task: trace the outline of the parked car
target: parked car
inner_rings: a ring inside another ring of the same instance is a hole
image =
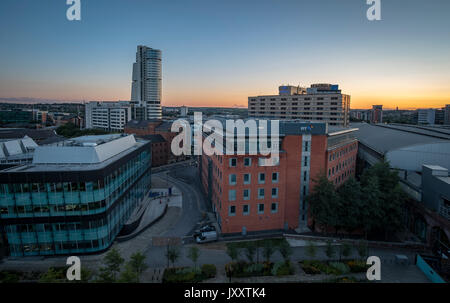
[[[206,225],[205,225],[200,228],[194,232],[194,237],[196,237],[200,235],[201,233],[206,232],[216,231],[215,227],[213,225],[209,224],[208,224]]]
[[[209,231],[200,233],[199,235],[195,236],[195,239],[197,243],[204,243],[208,242],[217,241],[218,240],[218,236],[216,231],[215,230],[213,231]]]

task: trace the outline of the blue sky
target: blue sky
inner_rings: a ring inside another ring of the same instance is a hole
[[[186,0],[182,1],[112,0],[82,0],[81,21],[67,21],[66,16],[66,0],[1,0],[0,5],[0,97],[26,97],[68,100],[128,100],[130,95],[131,69],[137,45],[142,44],[163,50],[163,105],[222,106],[246,105],[248,96],[275,93],[279,84],[308,85],[315,82],[339,83],[345,93],[352,95],[352,108],[367,107],[376,102],[390,107],[440,106],[450,102],[450,0],[382,0],[381,12],[382,20],[370,22],[366,18],[367,5],[364,0],[311,0],[307,1],[261,0]]]

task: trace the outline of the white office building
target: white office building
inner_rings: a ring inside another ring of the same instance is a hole
[[[137,48],[136,61],[133,65],[131,99],[131,103],[133,104],[134,118],[145,120],[148,119],[161,119],[162,116],[161,101],[162,73],[161,68],[161,51],[159,50],[150,48],[146,46],[139,45]]]
[[[429,109],[417,109],[417,123],[420,124],[435,124],[435,122],[436,110],[432,108],[427,108]]]
[[[338,126],[347,127],[349,123],[350,95],[342,94],[338,85],[326,84],[312,84],[311,87],[279,86],[279,95],[252,96],[248,98],[248,111],[249,117],[276,119],[291,119],[296,120],[325,122],[332,126]]]
[[[93,101],[86,104],[85,108],[86,128],[96,128],[103,129],[109,131],[123,131],[126,123],[132,119],[132,110],[130,102],[125,101],[113,102],[101,102]]]

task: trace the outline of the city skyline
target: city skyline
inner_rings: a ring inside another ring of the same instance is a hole
[[[349,1],[343,4],[332,1],[286,1],[275,7],[273,1],[249,1],[238,4],[234,1],[214,3],[198,1],[188,7],[179,2],[154,1],[150,3],[111,1],[82,2],[82,21],[68,21],[65,15],[66,3],[24,1],[3,1],[0,5],[1,42],[0,53],[0,100],[11,98],[30,98],[66,101],[117,100],[130,100],[130,78],[137,45],[146,45],[163,51],[163,67],[162,106],[246,107],[248,96],[277,94],[277,86],[284,84],[307,86],[313,83],[338,83],[345,94],[351,95],[351,108],[370,108],[372,104],[383,104],[385,108],[397,108],[404,109],[442,107],[449,103],[450,63],[448,56],[450,45],[448,39],[441,39],[450,34],[450,20],[445,17],[450,4],[443,1],[408,1],[382,2],[382,21],[371,22],[366,19],[366,1]]]

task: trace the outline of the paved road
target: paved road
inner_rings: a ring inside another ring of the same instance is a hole
[[[182,214],[176,225],[165,233],[164,236],[182,237],[191,235],[197,226],[197,223],[202,220],[202,213],[206,211],[205,199],[196,182],[199,178],[198,175],[197,168],[192,166],[171,168],[168,172],[167,177],[164,172],[164,176],[169,182],[174,184],[181,192],[183,197],[182,206]]]

